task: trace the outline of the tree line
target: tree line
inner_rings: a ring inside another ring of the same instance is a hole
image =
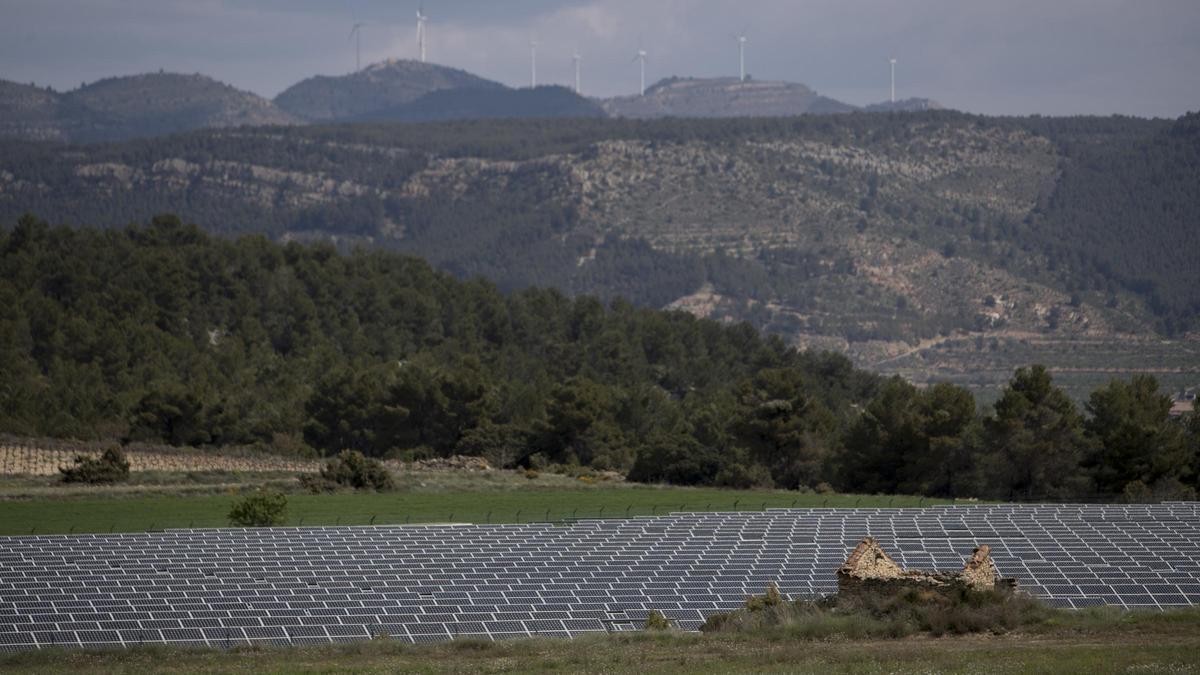
[[[379,251],[340,253],[329,245],[276,244],[260,236],[216,239],[170,215],[121,229],[57,228],[28,215],[0,234],[0,431],[14,434],[137,440],[201,446],[251,444],[332,454],[348,449],[374,456],[480,455],[501,466],[577,465],[625,472],[635,481],[1001,498],[1071,498],[1091,495],[1184,496],[1197,487],[1200,447],[1198,415],[1173,420],[1169,402],[1151,376],[1117,380],[1097,390],[1080,410],[1038,365],[1018,371],[993,409],[980,408],[969,391],[946,383],[924,389],[862,371],[838,354],[801,352],[744,324],[729,324],[536,287],[508,294],[482,279],[458,280],[415,258]]]

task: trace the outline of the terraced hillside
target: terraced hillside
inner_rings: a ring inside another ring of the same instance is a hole
[[[1070,368],[1104,372],[1116,359],[1128,370],[1171,368],[1183,385],[1200,378],[1200,364],[1187,337],[1196,299],[1182,278],[1196,234],[1178,221],[1146,215],[1136,240],[1119,244],[1143,259],[1164,260],[1160,269],[1124,266],[1121,249],[1099,248],[1093,241],[1121,241],[1110,232],[1054,237],[1057,227],[1071,233],[1090,184],[1086,167],[1104,166],[1108,152],[1163,146],[1178,155],[1193,138],[1177,131],[1189,121],[988,119],[944,112],[895,115],[856,115],[781,120],[480,122],[203,132],[179,139],[65,150],[41,145],[6,144],[0,160],[0,217],[12,222],[27,209],[55,221],[118,225],[169,210],[218,232],[263,232],[278,239],[328,239],[343,245],[371,244],[416,253],[461,276],[486,275],[507,289],[539,284],[679,309],[727,320],[747,320],[800,344],[841,349],[863,364],[921,379],[951,377],[988,387],[1029,361],[1064,362],[1064,353],[1105,354],[1071,361]],[[1106,167],[1108,210],[1116,213],[1133,199],[1119,193],[1124,179]],[[1176,209],[1200,200],[1183,175],[1169,188]],[[1162,347],[1157,331],[1171,329],[1187,348]]]

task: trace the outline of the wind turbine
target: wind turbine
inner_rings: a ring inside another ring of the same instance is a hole
[[[582,56],[576,51],[572,56],[572,60],[574,68],[574,81],[575,83],[574,88],[577,95],[582,95],[581,86],[581,70]]]
[[[426,28],[426,24],[428,17],[424,12],[423,4],[418,9],[416,16],[417,20],[417,38],[420,63],[426,63],[426,45],[427,39]]]
[[[896,101],[895,78],[895,69],[897,62],[897,58],[891,58],[889,59],[891,70],[891,106],[894,111],[895,108]]]
[[[639,49],[633,61],[640,63],[640,96],[644,96],[646,87],[645,82],[645,68],[647,53],[644,49]]]
[[[365,26],[366,24],[362,22],[357,22],[353,24],[348,39],[355,39],[356,43],[356,67],[355,72],[361,71],[361,28]]]
[[[537,87],[537,66],[536,62],[537,56],[537,47],[538,43],[535,39],[531,39],[530,42],[531,64],[531,89]]]
[[[744,33],[735,36],[738,44],[739,52],[739,80],[744,82],[746,78],[745,69],[745,47],[748,40]]]

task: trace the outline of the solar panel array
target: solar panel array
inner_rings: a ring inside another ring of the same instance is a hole
[[[790,598],[820,596],[836,592],[835,570],[861,538],[872,535],[905,567],[956,570],[977,544],[989,544],[1000,574],[1019,578],[1021,588],[1061,608],[1104,604],[1151,609],[1200,604],[1200,503],[1169,503],[1157,505],[990,505],[900,509],[792,509],[731,513],[682,513],[656,517],[555,524],[173,530],[135,534],[57,535],[0,538],[0,649],[167,643],[224,647],[254,643],[303,644],[352,641],[385,635],[407,642],[436,642],[461,637],[500,639],[536,635],[565,637],[640,628],[649,610],[659,610],[681,629],[694,630],[712,613],[734,609],[773,581]]]

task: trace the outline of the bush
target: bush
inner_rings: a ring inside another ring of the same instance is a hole
[[[913,630],[937,635],[988,632],[999,634],[1021,627],[1043,622],[1053,614],[1052,610],[1038,600],[1026,595],[999,591],[977,591],[961,587],[949,595],[907,588],[894,593],[874,596],[868,600],[860,599],[851,606],[839,607],[843,611],[865,614],[874,618],[901,622],[910,626]]]
[[[756,464],[749,466],[741,464],[730,464],[721,470],[714,479],[714,484],[718,486],[738,489],[767,488],[774,487],[774,483],[768,470],[763,466]]]
[[[669,630],[671,627],[670,621],[658,610],[653,610],[648,613],[645,623],[644,629],[648,631],[660,631]]]
[[[381,491],[394,489],[395,485],[392,475],[382,463],[377,460],[365,457],[361,452],[345,450],[326,464],[319,474],[301,476],[301,484],[314,492],[334,491],[340,488],[351,488],[359,490],[372,490]]]
[[[962,589],[949,595],[911,588],[848,601],[834,597],[813,601],[801,600],[786,603],[776,590],[768,589],[767,595],[748,598],[744,608],[738,611],[710,616],[700,630],[706,632],[749,632],[780,628],[798,637],[821,638],[839,635],[852,639],[901,637],[918,633],[937,635],[987,632],[999,634],[1018,628],[1042,624],[1055,615],[1055,611],[1032,597],[997,591],[984,592]]]
[[[125,455],[119,448],[109,447],[100,456],[95,458],[84,455],[76,456],[74,466],[60,468],[63,482],[71,483],[105,484],[125,481],[129,478],[130,470],[130,465]]]
[[[777,585],[772,581],[766,589],[766,593],[762,596],[752,596],[746,599],[745,608],[749,611],[756,611],[771,607],[775,607],[783,604],[783,599]]]
[[[510,424],[496,424],[485,420],[477,426],[464,432],[454,449],[455,454],[471,456],[483,456],[492,466],[505,469],[513,467],[529,445],[529,432],[521,427]]]
[[[260,491],[244,498],[234,504],[228,516],[230,524],[235,527],[266,527],[283,525],[286,516],[287,498],[283,493],[276,491]]]

